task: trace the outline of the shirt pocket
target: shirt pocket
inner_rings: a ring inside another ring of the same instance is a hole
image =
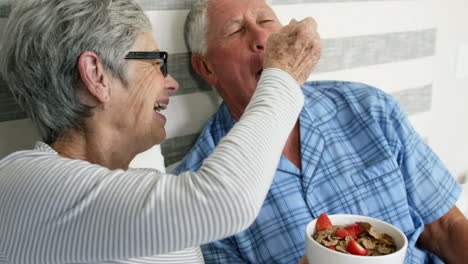
[[[355,198],[358,205],[359,214],[365,215],[383,220],[394,225],[405,233],[409,233],[414,230],[414,226],[408,202],[404,178],[396,161],[392,159],[384,159],[352,174],[351,178],[355,188]]]

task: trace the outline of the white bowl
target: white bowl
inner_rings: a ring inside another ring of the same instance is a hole
[[[327,248],[315,241],[312,236],[315,234],[315,227],[317,219],[315,219],[308,224],[306,228],[306,252],[308,260],[310,264],[400,264],[404,263],[408,242],[406,237],[399,229],[392,225],[380,220],[366,216],[344,214],[340,215],[329,215],[332,225],[348,225],[357,222],[367,222],[371,224],[376,231],[386,233],[393,237],[396,244],[396,251],[390,254],[381,256],[361,256],[341,253]]]

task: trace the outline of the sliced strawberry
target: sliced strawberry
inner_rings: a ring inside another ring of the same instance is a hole
[[[319,217],[316,223],[316,232],[322,231],[327,229],[327,228],[332,226],[331,222],[329,218],[326,214],[322,213]]]
[[[337,237],[344,238],[347,236],[351,236],[350,232],[348,230],[344,229],[341,229],[337,230],[335,234]]]
[[[352,224],[348,226],[345,229],[357,236],[358,235],[362,232],[362,230],[358,224]]]
[[[352,254],[357,255],[365,256],[368,254],[368,250],[363,247],[354,240],[350,240],[347,246],[347,251]]]
[[[342,238],[346,238],[347,236],[351,236],[352,238],[356,240],[358,239],[357,236],[350,232],[346,229],[340,229],[336,231],[335,235],[338,237]]]
[[[331,245],[326,248],[328,248],[332,250],[335,250],[336,252],[336,248],[332,245]]]

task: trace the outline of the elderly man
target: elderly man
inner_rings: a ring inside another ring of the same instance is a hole
[[[300,88],[315,65],[316,53],[320,50],[313,20],[293,21],[270,38],[262,76],[258,88],[243,116],[199,172],[185,172],[175,176],[152,169],[130,169],[129,164],[133,157],[164,140],[166,118],[160,111],[169,104],[169,95],[177,91],[178,85],[168,72],[166,52],[160,50],[152,34],[152,25],[139,5],[133,0],[33,0],[16,2],[5,29],[6,42],[2,42],[0,70],[14,96],[37,127],[42,139],[34,149],[15,152],[0,160],[0,264],[128,263],[203,263],[199,245],[229,236],[245,229],[253,222],[267,193],[283,148],[303,106],[304,96]],[[296,64],[297,57],[307,57],[304,64]]]
[[[257,219],[247,230],[223,240],[202,246],[206,263],[295,263],[305,254],[304,233],[306,224],[323,213],[332,214],[340,213],[365,215],[381,219],[395,225],[407,235],[409,242],[406,263],[423,263],[434,262],[461,263],[468,259],[468,221],[454,205],[462,190],[439,159],[417,134],[396,102],[392,97],[375,88],[356,83],[328,81],[324,82],[309,82],[304,85],[305,105],[283,151],[272,186]],[[186,23],[186,40],[192,52],[192,64],[197,73],[216,89],[225,101],[208,123],[191,152],[185,157],[175,172],[199,169],[202,160],[212,154],[213,149],[239,119],[252,96],[260,76],[268,37],[282,26],[274,12],[264,0],[204,0],[196,3],[190,13]]]

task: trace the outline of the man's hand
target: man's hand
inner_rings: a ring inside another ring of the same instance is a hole
[[[447,212],[444,216],[429,224],[425,225],[425,228],[419,239],[419,243],[426,249],[437,255],[439,257],[446,263],[450,264],[455,263],[466,263],[468,256],[468,221],[464,215],[459,210],[455,205],[451,210]]]
[[[308,261],[306,256],[305,256],[296,264],[308,264]]]
[[[271,35],[268,40],[264,63],[264,68],[278,68],[288,72],[295,78],[299,85],[303,85],[320,59],[321,53],[321,42],[320,37],[317,31],[317,24],[313,18],[309,17],[298,22],[294,19],[288,25],[281,28],[279,32]]]

